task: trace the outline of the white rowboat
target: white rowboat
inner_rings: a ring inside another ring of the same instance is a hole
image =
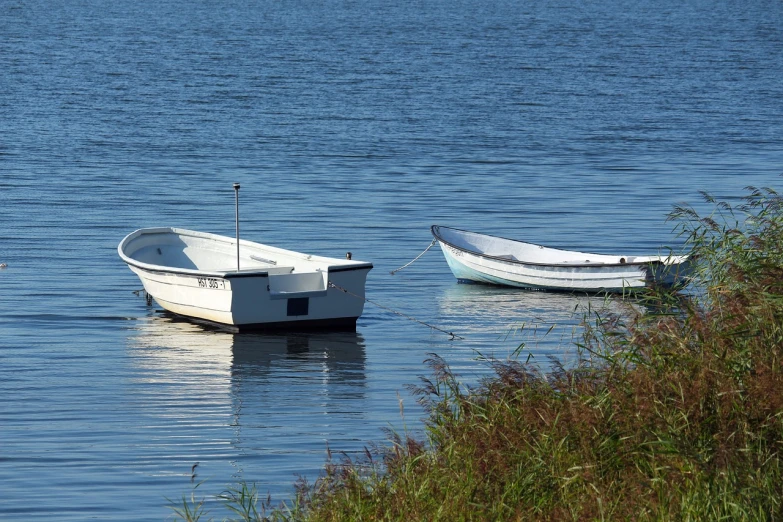
[[[164,309],[175,314],[236,330],[261,329],[355,329],[356,321],[363,311],[366,278],[373,264],[366,262],[310,255],[243,240],[238,241],[234,238],[182,229],[165,227],[140,229],[126,236],[118,246],[119,256],[140,279],[146,292]]]
[[[656,284],[668,286],[684,282],[688,271],[688,256],[662,255],[634,256],[606,255],[563,250],[457,229],[434,225],[431,229],[433,235],[440,245],[446,260],[455,277],[461,281],[511,286],[539,290],[550,290],[576,292],[621,292]]]

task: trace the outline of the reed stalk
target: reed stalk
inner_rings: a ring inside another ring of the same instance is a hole
[[[643,314],[637,307],[606,315],[594,310],[585,317],[583,335],[576,344],[577,360],[567,366],[556,362],[545,373],[524,357],[524,349],[510,360],[487,359],[495,374],[473,387],[463,385],[444,359],[434,354],[427,361],[431,373],[414,390],[426,412],[426,441],[392,433],[387,444],[368,452],[363,458],[329,462],[314,484],[300,483],[293,509],[274,509],[256,520],[336,521],[357,520],[718,520],[761,521],[783,519],[783,212],[783,200],[773,189],[752,189],[736,207],[704,195],[716,210],[706,218],[688,207],[677,207],[671,215],[694,257],[694,280],[691,289],[653,289],[643,297]]]

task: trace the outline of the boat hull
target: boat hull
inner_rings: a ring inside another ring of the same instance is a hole
[[[433,227],[433,233],[438,241],[446,261],[454,276],[461,282],[489,284],[539,290],[594,293],[599,292],[621,292],[644,288],[653,284],[670,286],[683,281],[687,268],[687,260],[681,256],[673,263],[670,257],[633,263],[614,261],[614,256],[606,262],[597,261],[610,256],[561,251],[565,254],[578,254],[582,257],[592,257],[596,261],[579,263],[572,260],[559,263],[550,263],[520,260],[511,255],[488,255],[457,244],[456,235],[452,242],[445,239],[440,227]],[[513,250],[512,240],[502,239],[506,250]],[[546,249],[549,256],[556,255],[556,249]],[[523,244],[526,248],[535,245]]]
[[[267,248],[263,255],[270,257],[276,254],[286,255],[285,262],[293,266],[284,268],[280,266],[256,267],[238,271],[204,271],[167,266],[157,266],[135,260],[126,250],[134,250],[125,240],[126,246],[120,245],[121,256],[140,280],[145,290],[164,310],[183,317],[233,330],[291,329],[295,330],[314,329],[355,330],[357,318],[363,313],[366,277],[373,265],[366,263],[348,263],[344,260],[316,257],[254,244],[248,242],[245,249],[250,252],[253,245]],[[230,238],[215,235],[228,245],[226,249],[237,247]],[[302,257],[302,264],[295,266],[298,257]],[[180,234],[190,232],[178,230]]]

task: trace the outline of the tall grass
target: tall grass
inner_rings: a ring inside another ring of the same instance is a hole
[[[446,361],[434,354],[428,361],[432,375],[414,389],[427,413],[425,442],[394,433],[386,446],[358,460],[329,463],[315,484],[300,484],[294,510],[271,510],[268,519],[321,521],[380,520],[783,520],[783,229],[782,198],[772,190],[750,188],[743,202],[736,206],[710,199],[716,212],[703,218],[690,208],[676,208],[672,215],[695,257],[695,291],[687,293],[657,289],[645,295],[647,312],[588,316],[575,365],[556,365],[547,373],[519,360],[490,360],[495,375],[473,388],[462,386]]]

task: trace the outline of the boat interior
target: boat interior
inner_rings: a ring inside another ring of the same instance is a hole
[[[237,272],[237,255],[236,242],[232,238],[176,229],[146,229],[135,235],[130,236],[121,246],[122,251],[128,258],[144,264],[179,269],[213,272]],[[353,261],[309,255],[242,240],[240,241],[239,264],[240,271],[261,271],[277,275],[296,273],[314,273],[328,270],[330,266],[338,265],[365,264],[358,261]]]
[[[442,227],[438,227],[436,232],[444,241],[457,247],[474,253],[499,259],[552,265],[567,264],[581,265],[588,264],[620,264],[647,263],[660,260],[660,256],[626,256],[598,254],[557,249],[529,243],[492,236]]]

